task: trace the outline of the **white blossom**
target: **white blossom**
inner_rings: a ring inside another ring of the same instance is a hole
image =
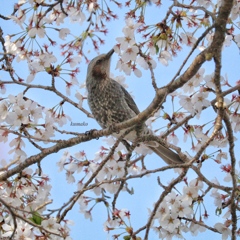
[[[85,15],[81,10],[77,10],[76,8],[72,7],[71,6],[67,12],[71,22],[73,23],[78,22],[82,25],[85,20],[86,20],[86,16]]]
[[[221,223],[217,223],[213,226],[221,233],[222,233],[222,240],[227,240],[229,236],[230,238],[231,236],[231,229],[225,226],[225,225]]]
[[[68,34],[70,34],[70,32],[69,28],[61,28],[59,32],[59,37],[64,40],[65,40]]]
[[[59,228],[60,230],[61,225],[57,223],[56,219],[52,218],[47,219],[49,220],[44,220],[41,222],[41,226],[45,229],[55,233],[59,233]]]
[[[168,66],[168,62],[172,60],[172,56],[171,55],[168,51],[164,50],[165,51],[161,51],[161,52],[158,59],[159,59],[159,60],[163,65]]]
[[[129,47],[125,50],[126,51],[122,53],[122,58],[123,62],[127,62],[131,60],[131,61],[135,61],[137,56],[138,52],[139,51],[137,46],[131,46],[133,47]]]

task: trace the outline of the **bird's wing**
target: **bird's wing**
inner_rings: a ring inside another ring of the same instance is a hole
[[[123,90],[125,100],[127,103],[130,109],[136,113],[136,115],[140,113],[140,112],[136,104],[131,96],[128,92],[123,86],[119,84],[121,87],[122,92]]]

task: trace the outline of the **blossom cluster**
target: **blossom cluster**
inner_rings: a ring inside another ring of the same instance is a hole
[[[19,93],[16,97],[10,94],[7,98],[0,101],[0,107],[1,115],[0,120],[2,127],[0,130],[0,140],[5,143],[9,141],[9,145],[12,149],[7,153],[12,154],[13,152],[13,162],[16,158],[20,162],[24,161],[28,157],[24,150],[25,146],[25,141],[26,137],[24,134],[36,140],[37,141],[48,141],[55,136],[55,126],[62,126],[66,124],[70,118],[61,110],[57,107],[50,109],[48,109],[39,105],[34,101],[23,96],[23,93]],[[25,133],[23,134],[19,134],[14,138],[8,136],[10,136],[18,131]]]
[[[130,221],[131,215],[129,210],[125,209],[112,209],[109,197],[109,194],[113,195],[117,193],[120,187],[123,191],[129,191],[129,186],[126,185],[121,188],[121,179],[140,175],[147,173],[147,169],[140,165],[140,161],[132,159],[126,163],[125,147],[120,145],[106,163],[102,166],[101,164],[108,156],[110,149],[102,146],[100,150],[95,155],[94,160],[88,160],[86,153],[82,151],[75,153],[73,157],[69,151],[65,151],[61,159],[57,164],[60,171],[65,170],[66,174],[67,182],[71,184],[77,180],[73,176],[81,174],[82,178],[78,182],[78,191],[83,191],[84,193],[78,200],[80,211],[86,219],[93,220],[92,212],[98,203],[104,202],[106,209],[106,221],[104,225],[104,230],[108,232],[115,231],[122,232],[119,234],[115,234],[116,239],[122,234],[134,233],[134,229],[132,224],[123,220],[126,218]],[[208,191],[203,181],[198,178],[193,179],[189,183],[186,177],[183,185],[177,187],[178,192],[171,190],[159,205],[154,204],[154,210],[148,209],[150,216],[153,215],[153,223],[151,227],[158,235],[162,239],[170,239],[176,236],[183,238],[184,234],[188,232],[195,236],[207,230],[207,226],[204,221],[209,218],[211,211],[206,204]],[[224,223],[219,222],[215,224],[216,229],[222,234],[222,239],[227,239],[231,235],[230,224],[230,209],[224,210],[231,197],[229,194],[225,194],[220,190],[215,188],[210,192],[214,202],[216,212],[220,212],[224,211],[226,213],[222,216]],[[96,172],[98,173],[95,177],[96,183],[91,184],[91,193],[86,191],[86,183]],[[232,181],[230,173],[232,167],[226,166],[222,168],[226,174],[224,180],[226,182]],[[221,188],[217,179],[213,179],[212,182]],[[110,146],[112,139],[106,139],[107,142]],[[236,172],[236,178],[240,179],[240,174]]]
[[[14,239],[24,239],[28,240],[33,239],[40,239],[50,234],[52,235],[51,239],[59,239],[59,237],[70,240],[69,233],[70,230],[68,225],[72,222],[65,221],[64,225],[59,224],[56,218],[45,215],[43,213],[46,209],[46,205],[51,203],[50,196],[51,184],[50,186],[48,176],[44,175],[40,176],[30,168],[28,168],[17,175],[15,179],[6,181],[1,183],[1,199],[0,216],[1,222],[2,222],[0,234],[1,239],[10,238],[15,231]],[[24,221],[23,219],[28,219],[28,221]],[[40,231],[41,228],[45,230]],[[11,212],[8,211],[12,208]],[[7,207],[4,205],[7,204]]]

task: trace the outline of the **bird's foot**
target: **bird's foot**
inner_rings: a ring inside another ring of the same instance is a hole
[[[123,139],[121,142],[122,142],[125,147],[126,147],[127,151],[131,151],[131,146],[127,141]]]
[[[134,142],[133,144],[137,147],[140,147],[140,143],[142,142],[142,138],[141,137],[137,137]]]
[[[92,129],[90,130],[85,132],[85,135],[88,136],[92,136],[95,130],[96,131],[98,130],[96,129]],[[100,137],[96,137],[97,141],[99,138]]]
[[[114,133],[118,134],[121,132],[116,128],[116,124],[114,123],[112,123],[108,126],[110,130]]]

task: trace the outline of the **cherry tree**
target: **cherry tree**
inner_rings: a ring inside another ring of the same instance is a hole
[[[239,95],[240,86],[238,77],[240,37],[240,2],[236,0],[193,0],[189,1],[133,0],[126,1],[80,0],[26,0],[2,1],[0,38],[1,49],[0,108],[0,139],[1,143],[0,174],[0,239],[73,239],[72,215],[82,215],[91,230],[100,209],[105,209],[101,228],[104,234],[115,239],[163,239],[184,238],[188,236],[200,237],[206,232],[220,239],[236,239],[240,234],[238,223],[239,213],[239,148],[238,135],[240,130]],[[137,95],[144,107],[139,115],[112,128],[101,129],[95,122],[88,106],[85,84],[87,65],[92,58],[113,48],[114,52],[111,70],[117,70],[112,77],[126,88],[133,95]],[[143,145],[147,138],[156,141],[177,152],[184,163],[166,166],[162,160]],[[136,124],[145,123],[155,132],[154,136],[140,137],[133,143],[124,144],[124,134],[117,140],[110,135],[115,131],[133,129]],[[137,193],[146,199],[151,199],[151,205],[144,203],[140,208],[146,215],[132,211],[132,200]],[[69,187],[74,190],[63,201],[59,195]],[[147,191],[142,186],[149,178],[151,182]],[[59,192],[52,193],[53,185],[58,185]],[[127,84],[134,86],[131,92]],[[48,174],[51,161],[51,168],[52,174]],[[140,215],[141,224],[136,224]],[[89,239],[87,235],[81,238]],[[77,206],[78,211],[72,210]]]

